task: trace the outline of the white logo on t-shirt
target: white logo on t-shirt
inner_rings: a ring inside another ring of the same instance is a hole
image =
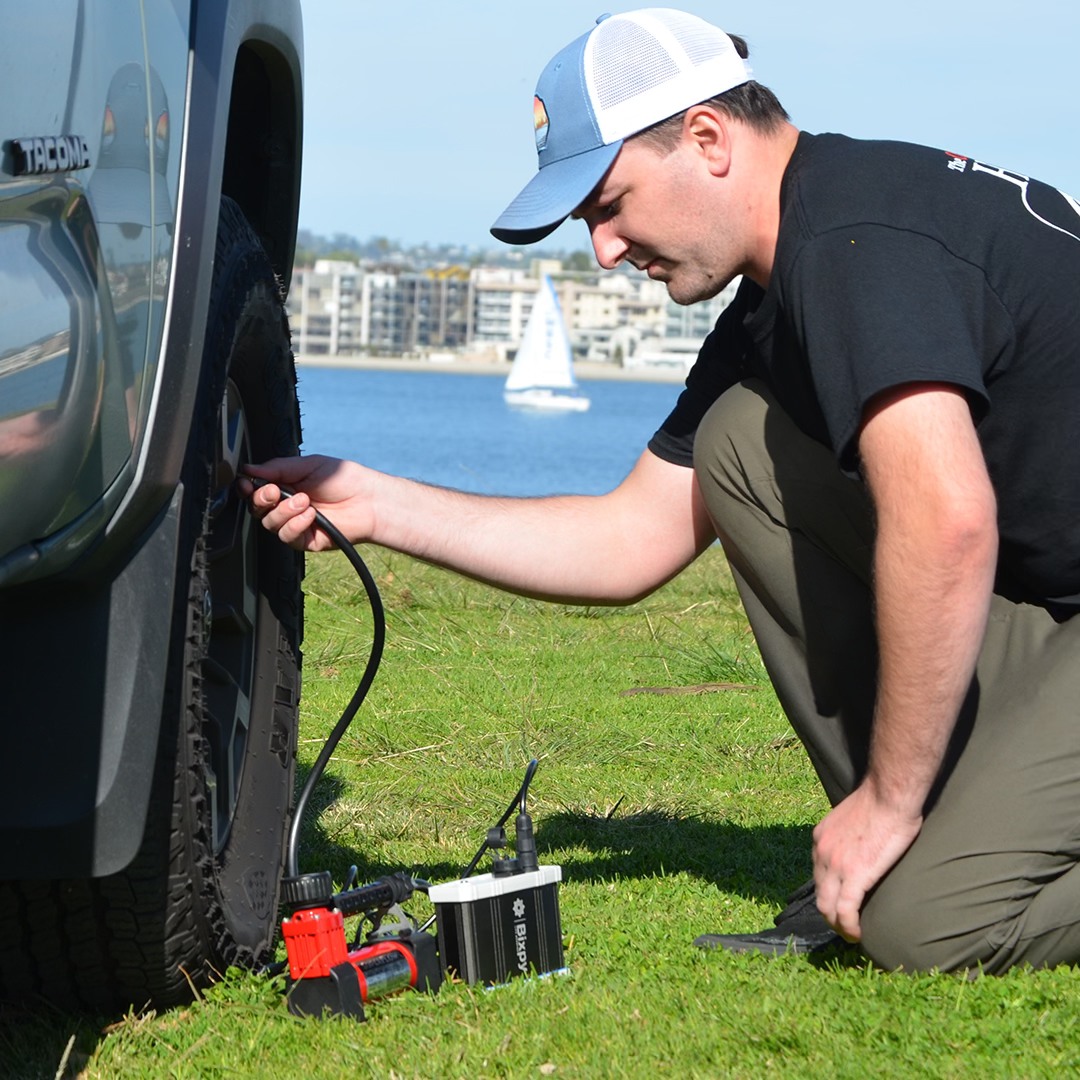
[[[1015,185],[1021,192],[1023,205],[1029,214],[1046,226],[1080,241],[1080,204],[1074,197],[1042,184],[1037,184],[1036,191],[1040,200],[1039,210],[1032,205],[1032,182],[1029,177],[971,160],[972,171],[990,174]],[[1046,214],[1051,214],[1060,220],[1051,220]]]

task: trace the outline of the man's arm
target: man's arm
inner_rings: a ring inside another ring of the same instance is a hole
[[[867,892],[901,857],[921,829],[924,802],[939,770],[961,706],[972,679],[987,620],[997,558],[996,501],[966,400],[958,388],[918,383],[882,396],[871,408],[860,435],[859,450],[878,519],[874,560],[874,593],[880,656],[879,682],[867,774],[857,789],[824,818],[813,833],[818,905],[829,922],[849,940],[859,939],[859,911]]]
[[[516,593],[565,602],[626,603],[642,597],[675,575],[715,538],[692,469],[672,464],[645,450],[628,477],[612,492],[599,496],[558,496],[538,498],[503,498],[462,493],[376,472],[354,463],[319,457],[280,459],[250,469],[252,475],[271,481],[251,494],[253,512],[286,543],[309,550],[324,550],[329,540],[315,528],[313,508],[318,509],[354,542],[369,541],[409,554]],[[293,497],[282,501],[278,483],[297,491]]]

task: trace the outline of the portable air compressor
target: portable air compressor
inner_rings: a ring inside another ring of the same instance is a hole
[[[363,1019],[365,1002],[408,987],[435,993],[444,978],[433,935],[401,922],[385,925],[386,916],[402,914],[399,906],[424,884],[399,872],[365,886],[333,893],[331,876],[327,871],[284,879],[282,886],[283,902],[295,910],[282,924],[288,964],[286,997],[290,1011],[298,1015],[319,1015],[326,1010]],[[344,918],[358,913],[373,925],[364,944],[346,945]]]
[[[565,970],[558,893],[561,867],[538,865],[532,822],[525,805],[528,785],[537,763],[531,761],[522,787],[500,822],[489,833],[461,879],[435,886],[400,871],[358,888],[350,885],[335,894],[328,871],[291,876],[282,881],[282,904],[293,911],[281,924],[287,958],[286,994],[289,1010],[297,1015],[319,1015],[326,1011],[364,1019],[366,1002],[407,988],[436,993],[447,976],[490,987],[524,975],[545,975]],[[516,857],[496,858],[490,873],[472,875],[485,851],[506,847],[505,822],[516,806],[518,810],[515,835]],[[427,892],[437,911],[428,924],[419,927],[402,907],[417,891]],[[354,914],[362,917],[355,941],[347,946],[344,919]],[[435,934],[427,928],[434,921]]]

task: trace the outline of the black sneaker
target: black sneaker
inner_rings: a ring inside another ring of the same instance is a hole
[[[771,955],[819,953],[836,947],[848,947],[849,943],[831,928],[817,909],[814,882],[812,878],[789,896],[787,905],[776,918],[774,927],[747,934],[703,934],[694,939],[693,945],[703,948],[718,948],[737,953],[755,952]]]

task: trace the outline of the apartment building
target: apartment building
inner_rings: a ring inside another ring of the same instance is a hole
[[[418,355],[434,349],[461,349],[468,345],[471,328],[471,287],[469,271],[461,269],[403,273],[368,270],[355,263],[336,260],[318,260],[312,268],[298,268],[294,273],[288,305],[296,351],[303,355]]]
[[[297,354],[312,356],[383,355],[424,356],[435,352],[484,353],[503,360],[511,357],[521,341],[542,274],[547,273],[554,282],[575,354],[579,359],[627,366],[656,365],[688,367],[704,337],[734,293],[734,284],[712,301],[683,308],[670,301],[663,283],[619,273],[564,273],[556,260],[538,261],[530,270],[483,267],[398,272],[368,269],[354,262],[324,259],[295,271],[288,303]]]

